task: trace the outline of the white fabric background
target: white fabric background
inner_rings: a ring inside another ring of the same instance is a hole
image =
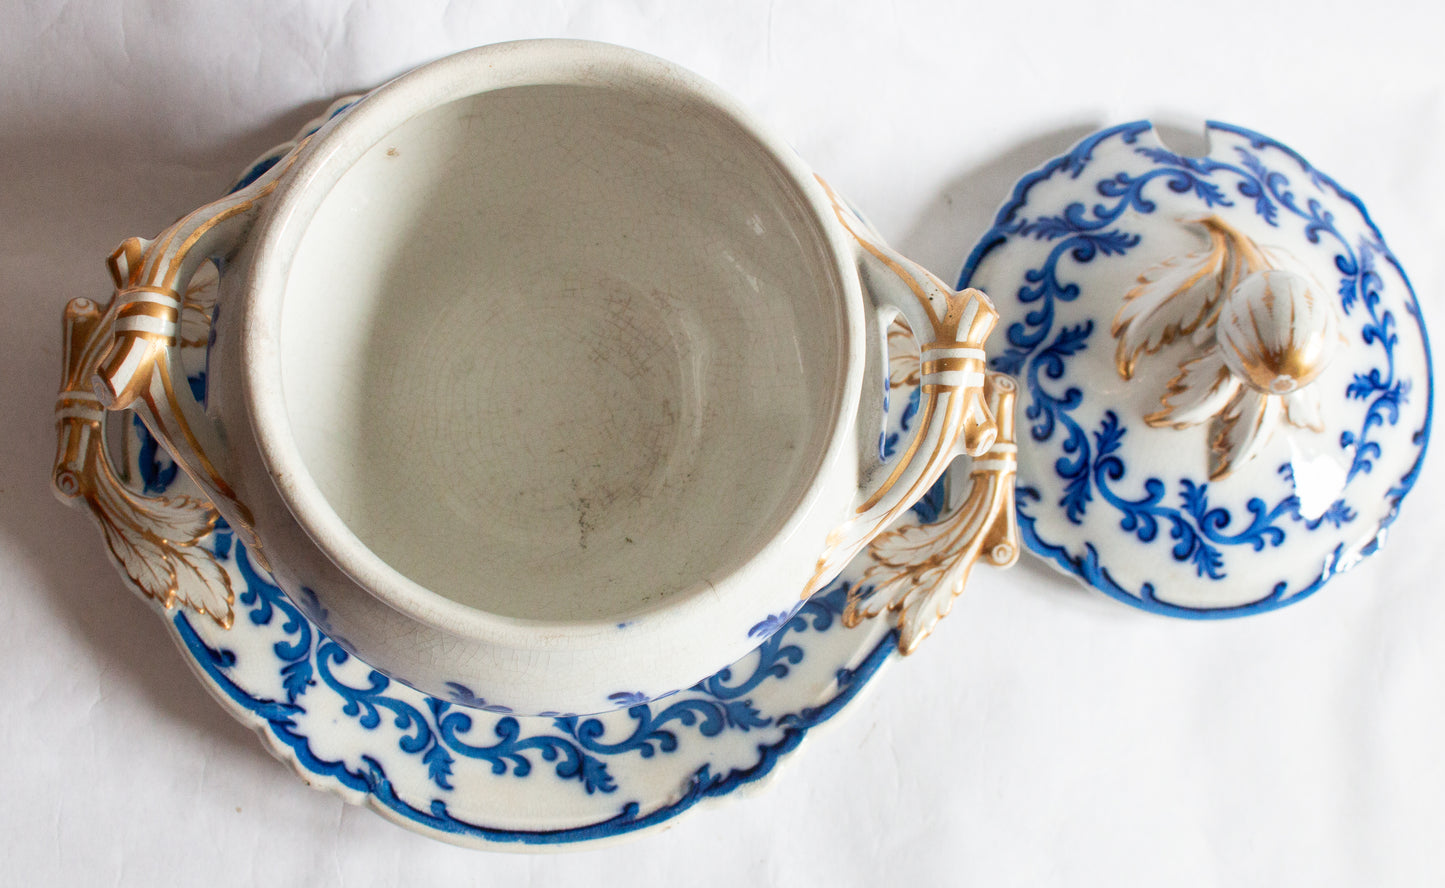
[[[1030,562],[1006,574],[982,570],[939,632],[916,657],[888,668],[847,714],[811,737],[762,791],[692,813],[662,832],[613,848],[554,857],[471,853],[421,838],[304,786],[218,708],[190,675],[157,618],[122,586],[86,517],[56,504],[48,489],[61,308],[71,296],[107,296],[102,258],[122,236],[151,233],[219,192],[244,163],[344,92],[368,88],[417,64],[472,45],[522,37],[577,36],[634,45],[715,79],[791,141],[908,254],[950,278],[1016,177],[1098,126],[1146,116],[1190,131],[1210,116],[1279,137],[1362,197],[1413,280],[1438,342],[1445,322],[1445,74],[1438,3],[1372,2],[1160,4],[900,2],[353,2],[289,0],[267,4],[10,0],[0,33],[0,407],[0,882],[21,885],[483,884],[896,885],[1440,885],[1445,877],[1445,604],[1440,588],[1445,456],[1433,454],[1383,554],[1297,607],[1242,621],[1198,625],[1136,613]]]

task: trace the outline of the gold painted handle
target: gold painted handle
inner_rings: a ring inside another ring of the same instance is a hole
[[[1003,373],[988,373],[986,395],[998,425],[998,436],[987,452],[968,465],[968,487],[957,503],[932,523],[883,532],[869,545],[875,562],[849,590],[843,621],[849,628],[886,612],[897,613],[898,648],[905,655],[912,653],[949,611],[966,584],[974,564],[981,560],[1002,568],[1012,565],[1019,558],[1020,542],[1015,507],[1017,452],[1015,428],[1016,381]]]
[[[106,260],[115,285],[113,343],[101,360],[95,376],[96,393],[109,409],[127,409],[135,402],[156,396],[152,389],[158,375],[174,358],[186,285],[203,260],[231,254],[243,239],[258,210],[262,199],[273,190],[289,163],[282,161],[250,185],[186,215],[153,239],[129,237]]]
[[[117,290],[103,320],[108,338],[98,344],[101,351],[93,364],[92,386],[98,405],[111,410],[134,410],[185,473],[221,508],[235,531],[264,566],[266,560],[255,536],[251,514],[225,478],[223,437],[185,384],[179,358],[179,333],[187,289],[193,275],[204,261],[231,256],[243,241],[265,198],[272,192],[297,155],[294,149],[251,184],[183,217],[152,240],[134,237],[123,242],[107,260]]]
[[[58,445],[52,477],[53,489],[62,501],[86,509],[102,532],[109,554],[139,594],[168,609],[180,604],[228,629],[234,620],[234,592],[229,574],[203,543],[215,527],[220,514],[209,500],[180,494],[149,496],[137,493],[123,483],[110,460],[107,427],[110,422],[128,423],[131,412],[106,410],[90,385],[101,355],[113,342],[117,311],[115,300],[105,309],[84,298],[70,301],[64,316],[64,373],[55,408]]]
[[[934,485],[957,455],[981,456],[994,444],[998,429],[985,398],[986,360],[984,345],[999,317],[986,295],[974,289],[955,291],[922,267],[894,251],[824,182],[839,222],[855,241],[864,288],[881,313],[891,310],[902,316],[916,335],[922,352],[921,395],[917,430],[900,457],[891,466],[880,463],[865,472],[854,516],[832,532],[803,597],[821,590],[861,550]]]

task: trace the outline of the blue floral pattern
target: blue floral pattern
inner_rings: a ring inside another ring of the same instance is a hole
[[[840,710],[887,658],[895,646],[893,635],[873,625],[846,631],[839,618],[846,603],[847,579],[807,602],[750,656],[668,700],[638,703],[623,711],[594,716],[519,717],[422,695],[365,666],[320,631],[254,565],[239,545],[230,561],[239,579],[247,620],[234,635],[176,612],[169,621],[207,679],[245,720],[258,725],[271,743],[323,785],[365,795],[414,827],[487,842],[558,843],[602,837],[658,824],[706,798],[723,795],[770,772],[778,757],[794,748],[808,729]],[[490,778],[520,780],[525,793],[543,773],[590,796],[626,798],[601,820],[539,831],[467,820],[451,811],[458,798],[469,802],[498,788],[480,786],[476,770],[462,783],[459,762],[478,762]],[[676,756],[680,762],[698,756],[697,745],[733,734],[760,734],[756,740],[709,745],[706,764],[687,772],[664,766],[680,783],[657,786],[657,777],[637,768],[637,763]],[[312,746],[315,730],[344,736],[358,746],[353,754],[330,758]],[[415,796],[391,775],[402,770],[423,774],[432,791]],[[811,652],[829,657],[794,690],[786,685]],[[777,706],[788,698],[808,699],[821,681],[833,689],[822,706]],[[279,678],[279,694],[257,691]],[[619,775],[619,765],[640,786],[629,786]]]
[[[990,290],[1007,323],[1005,350],[993,359],[993,368],[1021,376],[1028,395],[1023,413],[1035,450],[1051,455],[1050,502],[1021,466],[1018,509],[1022,532],[1031,548],[1115,597],[1152,610],[1182,616],[1229,616],[1272,608],[1305,597],[1335,572],[1375,549],[1379,534],[1414,481],[1428,431],[1428,381],[1424,416],[1412,442],[1419,451],[1401,479],[1384,493],[1390,507],[1377,526],[1350,529],[1365,538],[1352,554],[1343,539],[1326,554],[1323,574],[1293,590],[1285,579],[1273,583],[1254,601],[1215,608],[1183,606],[1159,599],[1152,580],[1125,589],[1091,541],[1079,546],[1043,538],[1034,508],[1058,508],[1069,524],[1081,527],[1093,509],[1105,508],[1117,517],[1116,529],[1145,545],[1166,542],[1173,561],[1187,565],[1201,582],[1230,578],[1234,551],[1258,552],[1283,546],[1290,534],[1339,531],[1364,511],[1341,497],[1310,518],[1303,517],[1289,465],[1279,466],[1283,492],[1271,502],[1255,495],[1235,509],[1211,503],[1210,484],[1186,477],[1167,482],[1157,477],[1142,478],[1142,494],[1125,494],[1118,485],[1130,482],[1123,446],[1129,430],[1117,412],[1108,409],[1091,421],[1081,418],[1088,397],[1069,368],[1103,334],[1088,310],[1066,309],[1084,291],[1069,269],[1118,260],[1140,247],[1145,235],[1139,221],[1167,203],[1171,213],[1243,212],[1305,244],[1329,249],[1339,280],[1339,305],[1346,316],[1363,313],[1358,341],[1375,356],[1371,369],[1354,374],[1344,397],[1366,403],[1357,426],[1341,431],[1338,446],[1349,454],[1346,483],[1371,470],[1383,452],[1383,431],[1399,423],[1413,384],[1397,368],[1398,321],[1386,297],[1382,265],[1391,269],[1403,287],[1403,304],[1424,343],[1414,296],[1358,201],[1277,142],[1239,128],[1210,124],[1232,150],[1198,158],[1181,156],[1158,144],[1146,121],[1100,131],[1021,181],[965,264],[960,283]],[[1002,251],[1015,248],[1040,259],[1025,269],[1019,287],[989,277],[988,262]],[[1035,192],[1065,181],[1084,183],[1067,193],[1092,192],[1093,200],[1071,200],[1059,211]],[[1124,162],[1129,153],[1149,163]]]

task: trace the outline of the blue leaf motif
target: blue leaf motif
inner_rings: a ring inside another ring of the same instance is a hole
[[[1380,376],[1380,368],[1372,368],[1368,374],[1354,374],[1352,382],[1347,386],[1346,393],[1347,397],[1354,399],[1367,400],[1376,392],[1384,390],[1385,386]]]
[[[1196,179],[1194,183],[1195,194],[1209,207],[1229,206],[1233,203],[1226,198],[1221,190],[1215,185],[1202,179]]]
[[[797,608],[787,611],[782,611],[764,618],[749,629],[747,635],[751,638],[766,639],[774,634],[791,619],[796,612]],[[644,700],[624,700],[615,702],[628,703],[647,702]]]
[[[945,478],[941,478],[910,508],[922,524],[930,524],[936,522],[946,503],[947,482]]]
[[[1213,579],[1220,579],[1224,577],[1222,557],[1216,549],[1201,542],[1196,545],[1191,559],[1194,564],[1198,576],[1207,576]]]
[[[449,781],[452,774],[452,766],[454,759],[441,745],[433,745],[423,756],[423,761],[428,767],[428,776],[437,786],[443,789],[452,789],[453,787]]]
[[[294,702],[308,690],[315,682],[312,676],[312,670],[309,660],[300,660],[284,665],[281,671],[283,686],[289,702]]]
[[[588,794],[592,794],[596,792],[611,793],[616,790],[616,783],[601,760],[591,756],[582,755],[574,763],[569,765],[566,773],[559,767],[559,777],[574,777],[580,781]]]
[[[1236,146],[1235,151],[1239,155],[1242,166],[1252,174],[1255,179],[1249,181],[1263,181],[1269,177],[1270,172],[1264,164],[1255,153],[1241,146]]]
[[[1181,484],[1181,499],[1184,510],[1190,514],[1196,516],[1203,515],[1207,510],[1207,497],[1208,483],[1198,484],[1189,479],[1182,479]]]
[[[753,728],[762,728],[771,724],[771,719],[763,717],[750,700],[737,700],[724,704],[727,723],[730,727],[743,731],[747,731]]]
[[[445,681],[453,702],[473,708],[495,713],[508,714],[514,711],[509,707],[497,704],[489,704],[485,699],[480,697],[467,686],[457,681]]]
[[[1184,167],[1189,169],[1189,164],[1184,157],[1162,147],[1150,146],[1141,146],[1134,149],[1136,153],[1149,159],[1160,165]]]
[[[1021,226],[1018,231],[1019,235],[1028,236],[1042,240],[1052,240],[1067,236],[1078,230],[1065,216],[1043,216]]]
[[[1071,357],[1087,348],[1087,341],[1093,331],[1093,321],[1086,321],[1082,324],[1062,328],[1052,343],[1040,355],[1040,361],[1046,374],[1052,379],[1062,378],[1064,369],[1064,358]],[[1061,398],[1061,402],[1077,402],[1077,396],[1072,391]]]
[[[138,469],[146,495],[156,495],[164,492],[175,480],[179,467],[160,446],[158,441],[150,432],[138,415],[132,417],[132,422],[139,443],[138,452]]]
[[[1025,352],[1015,349],[1008,349],[1003,354],[993,357],[990,363],[994,370],[1016,376],[1020,373],[1027,355]]]
[[[1066,485],[1064,493],[1058,503],[1064,507],[1067,519],[1075,524],[1081,524],[1089,503],[1092,501],[1091,484],[1087,473],[1075,475]]]
[[[1102,458],[1113,454],[1118,450],[1126,431],[1120,424],[1117,414],[1112,410],[1107,410],[1104,415],[1100,427],[1095,433],[1096,447],[1098,456]]]

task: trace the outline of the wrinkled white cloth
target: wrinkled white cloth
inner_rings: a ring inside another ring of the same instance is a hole
[[[1185,141],[1205,117],[1241,124],[1281,139],[1363,198],[1416,287],[1428,325],[1445,324],[1445,67],[1437,48],[1445,17],[1435,5],[1409,2],[1284,4],[1225,0],[1214,4],[871,2],[715,2],[389,3],[304,0],[274,4],[14,0],[0,32],[0,359],[0,701],[0,880],[29,885],[481,884],[896,885],[1440,885],[1445,866],[1445,604],[1439,572],[1445,457],[1433,453],[1383,553],[1297,607],[1240,621],[1197,624],[1149,616],[1089,592],[1032,560],[1007,573],[982,568],[936,635],[913,658],[892,664],[844,716],[812,735],[764,790],[691,813],[665,831],[613,848],[561,856],[484,855],[423,839],[301,784],[206,695],[151,612],[123,588],[86,517],[57,504],[48,490],[62,306],[71,296],[107,297],[104,257],[123,236],[152,233],[222,190],[243,164],[343,93],[360,90],[455,49],[519,37],[570,36],[619,42],[660,55],[715,80],[785,136],[904,252],[950,279],[1016,178],[1096,127],[1151,115]]]

